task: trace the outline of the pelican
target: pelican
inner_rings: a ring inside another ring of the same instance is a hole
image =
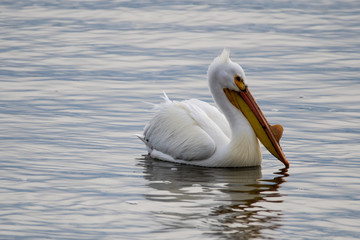
[[[156,112],[154,116],[145,127],[142,135],[137,135],[146,145],[149,155],[153,158],[178,163],[209,167],[245,167],[261,165],[262,155],[259,141],[277,158],[288,168],[289,164],[279,144],[283,131],[282,125],[270,125],[247,87],[245,73],[240,65],[231,61],[228,50],[224,49],[220,56],[216,57],[208,68],[208,84],[217,108],[205,102],[195,99],[180,101],[171,101],[164,92],[164,102],[155,106]]]

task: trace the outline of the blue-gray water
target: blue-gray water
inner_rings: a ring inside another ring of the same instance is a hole
[[[360,237],[360,156],[359,152],[360,134],[360,3],[356,1],[222,1],[211,5],[205,1],[48,1],[0,1],[0,239],[287,239],[356,239]],[[239,169],[215,169],[177,165],[145,158],[146,149],[135,136],[152,116],[150,103],[160,103],[162,90],[175,100],[194,98],[212,102],[207,86],[206,73],[208,65],[225,47],[230,48],[233,60],[241,64],[246,72],[249,87],[271,123],[281,123],[285,129],[281,144],[291,165],[289,171],[281,170],[282,164],[263,149],[264,160],[261,168]]]

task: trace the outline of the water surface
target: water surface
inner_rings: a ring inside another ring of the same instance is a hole
[[[0,210],[0,238],[9,239],[272,239],[358,239],[360,235],[359,154],[360,133],[359,28],[360,4],[355,1],[332,1],[317,3],[310,1],[269,3],[261,1],[229,1],[213,4],[202,1],[173,1],[166,3],[154,1],[3,1],[0,5]],[[196,98],[212,103],[206,80],[207,66],[226,47],[231,49],[232,59],[244,67],[249,87],[271,123],[280,123],[286,128],[281,144],[292,167],[287,170],[263,148],[264,161],[261,168],[225,169],[191,167],[152,160],[146,157],[146,149],[135,136],[152,116],[151,103],[160,103],[163,90],[174,100]]]

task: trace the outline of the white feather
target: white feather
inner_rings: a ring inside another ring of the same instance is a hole
[[[240,74],[245,80],[245,75],[241,67],[230,60],[228,50],[224,49],[221,55],[215,59],[208,69],[209,86],[215,101],[222,113],[215,107],[205,102],[196,99],[192,99],[183,101],[171,101],[164,92],[164,102],[155,107],[156,112],[154,116],[145,127],[143,136],[138,136],[146,145],[150,156],[158,159],[180,163],[190,164],[202,166],[223,167],[236,167],[260,165],[262,157],[259,143],[254,132],[249,123],[239,110],[234,107],[228,100],[223,92],[223,88],[226,87],[230,89],[234,88],[233,78],[234,74]]]

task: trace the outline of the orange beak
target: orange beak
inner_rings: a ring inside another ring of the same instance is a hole
[[[283,152],[279,142],[282,135],[283,129],[282,125],[275,125],[271,126],[268,122],[252,95],[245,84],[244,84],[243,80],[238,77],[234,79],[236,84],[239,87],[240,91],[236,91],[224,88],[225,93],[231,103],[242,112],[249,122],[258,138],[271,154],[281,161],[287,169],[289,167],[289,163],[286,158]]]

